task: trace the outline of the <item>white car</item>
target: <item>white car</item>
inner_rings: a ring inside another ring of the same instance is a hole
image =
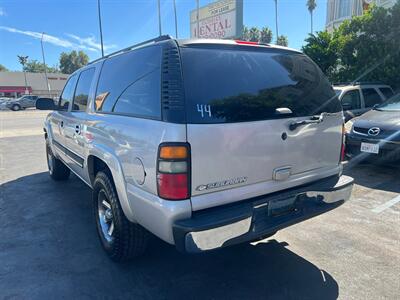
[[[6,107],[6,103],[11,100],[13,99],[5,97],[0,97],[0,110],[7,110],[8,108]]]
[[[343,109],[346,121],[361,115],[371,109],[376,105],[380,104],[388,99],[394,95],[392,88],[388,85],[377,83],[354,83],[352,84],[338,84],[333,86],[342,104]]]

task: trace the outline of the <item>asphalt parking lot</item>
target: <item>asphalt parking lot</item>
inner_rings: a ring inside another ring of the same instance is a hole
[[[18,112],[0,112],[0,218],[1,222],[0,255],[0,299],[94,298],[187,299],[400,299],[400,203],[395,200],[400,194],[400,166],[382,167],[363,165],[347,167],[345,173],[355,178],[356,184],[351,200],[339,208],[326,214],[286,229],[266,240],[253,244],[247,244],[199,255],[183,255],[167,244],[155,239],[151,243],[148,253],[140,259],[128,264],[115,264],[108,259],[100,247],[91,214],[90,189],[73,176],[69,181],[61,183],[51,181],[47,173],[42,126],[46,113],[29,110]]]

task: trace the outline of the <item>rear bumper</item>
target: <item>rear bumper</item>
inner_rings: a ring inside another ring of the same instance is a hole
[[[238,204],[209,209],[196,213],[189,219],[174,222],[173,231],[175,243],[178,250],[185,252],[195,253],[219,248],[265,237],[276,231],[331,210],[341,205],[350,198],[353,185],[353,178],[346,176],[332,177],[312,184],[273,194],[244,201]]]

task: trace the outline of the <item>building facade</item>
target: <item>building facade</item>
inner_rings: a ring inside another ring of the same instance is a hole
[[[48,91],[45,74],[43,73],[26,73],[26,86],[25,83],[25,79],[24,72],[0,72],[0,97],[7,97],[16,98],[21,96],[25,94],[29,94],[41,96],[52,97],[58,97],[63,89],[68,77],[68,75],[60,73],[48,73],[47,75],[50,91]]]
[[[369,5],[374,4],[385,7],[385,8],[389,8],[395,4],[397,0],[328,0],[327,5],[327,13],[326,28],[328,32],[332,32],[336,28],[345,20],[351,19],[353,16],[357,16],[362,15]]]

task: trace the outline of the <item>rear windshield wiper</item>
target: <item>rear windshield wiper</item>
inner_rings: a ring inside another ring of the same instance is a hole
[[[293,122],[290,125],[289,123],[289,128],[292,132],[293,131],[299,127],[302,126],[309,124],[317,124],[323,122],[324,118],[327,114],[328,113],[321,113],[320,115],[312,116],[310,119],[306,120],[299,121]]]

